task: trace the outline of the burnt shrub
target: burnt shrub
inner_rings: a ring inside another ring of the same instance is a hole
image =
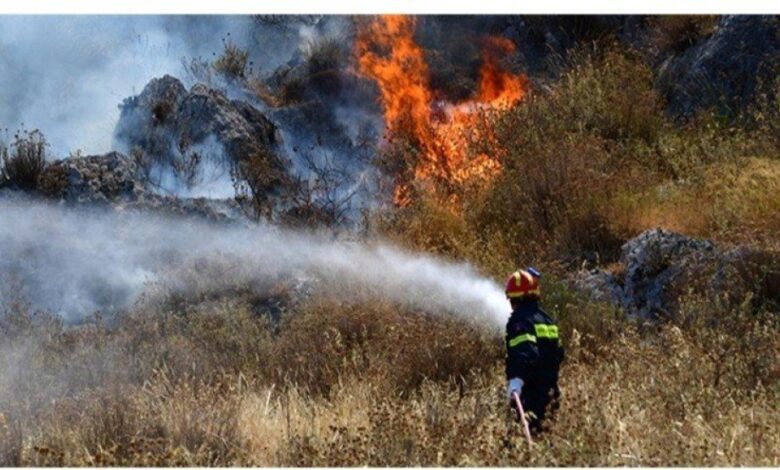
[[[653,40],[660,53],[670,53],[675,54],[680,53],[697,43],[701,39],[705,38],[713,32],[718,21],[718,15],[666,15],[651,18],[650,25],[654,30]]]
[[[47,197],[57,198],[58,199],[64,197],[69,186],[68,175],[68,169],[62,165],[52,165],[47,167],[45,171],[38,177],[38,190]]]
[[[309,75],[314,75],[323,72],[340,70],[346,63],[348,56],[348,49],[344,48],[344,43],[337,38],[326,38],[310,42],[305,51],[307,67]]]
[[[248,50],[241,48],[231,41],[227,39],[223,39],[223,44],[224,48],[222,54],[213,62],[212,66],[217,73],[230,81],[235,81],[243,79],[246,75],[246,70],[248,63]]]
[[[296,76],[289,76],[284,82],[281,87],[279,94],[279,99],[281,103],[292,104],[303,101],[306,90],[306,82],[302,77]]]
[[[14,134],[13,141],[10,145],[0,144],[0,158],[2,162],[0,169],[0,185],[6,185],[16,189],[32,190],[37,188],[39,177],[46,166],[46,159],[48,144],[42,132],[35,130],[29,131],[23,130]]]
[[[344,47],[344,43],[336,38],[326,38],[315,42],[310,43],[306,52],[307,82],[311,86],[316,90],[327,95],[335,96],[342,90],[342,71],[347,61],[349,51]]]
[[[253,217],[269,216],[273,211],[274,205],[274,197],[278,195],[278,187],[282,186],[286,187],[289,183],[268,149],[256,149],[232,168],[231,172],[234,185],[239,199],[248,203]]]

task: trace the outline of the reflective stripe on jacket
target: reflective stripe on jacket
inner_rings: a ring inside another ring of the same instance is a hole
[[[564,355],[557,324],[548,314],[539,308],[537,301],[530,300],[519,303],[507,322],[505,340],[507,349],[506,364],[506,379],[519,378],[531,385],[553,386],[557,381],[559,367]]]

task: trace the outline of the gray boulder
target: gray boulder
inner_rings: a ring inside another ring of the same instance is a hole
[[[671,315],[678,292],[673,288],[706,262],[713,261],[716,255],[713,245],[708,241],[692,239],[679,234],[659,229],[653,229],[645,232],[623,245],[620,261],[624,268],[622,303],[630,312],[644,316]]]
[[[39,179],[38,190],[46,197],[74,205],[87,204],[94,204],[118,211],[145,211],[163,214],[201,218],[216,221],[245,221],[241,207],[235,200],[224,200],[200,198],[179,198],[172,196],[160,195],[150,190],[137,163],[132,159],[118,152],[111,152],[104,155],[65,158],[51,163],[44,170]]]
[[[748,103],[754,96],[761,81],[769,82],[774,79],[774,71],[780,57],[780,23],[775,16],[738,15],[722,17],[714,33],[709,37],[679,54],[669,58],[660,66],[658,83],[668,99],[670,112],[684,116],[691,115],[698,109],[716,106],[724,110],[738,109]]]
[[[139,177],[138,166],[130,159],[124,155],[117,152],[112,152],[107,154],[75,158],[67,158],[53,162],[46,167],[39,178],[39,190],[47,196],[72,202],[124,202],[136,200],[146,191]]]
[[[211,89],[201,84],[195,84],[176,109],[172,125],[178,150],[185,154],[191,145],[204,142],[209,136],[213,136],[224,147],[226,154],[233,162],[241,161],[252,154],[272,149],[276,143],[275,126],[258,110],[247,103],[238,100],[230,101],[219,91]]]
[[[282,185],[285,173],[284,165],[277,154],[277,129],[263,113],[247,102],[229,99],[224,93],[196,83],[188,92],[177,78],[167,75],[150,81],[140,94],[126,99],[121,106],[121,114],[114,133],[115,146],[129,154],[141,150],[146,160],[141,168],[151,180],[155,174],[160,181],[171,175],[189,187],[196,185],[204,167],[222,169],[218,174],[231,178],[237,165],[250,159],[257,164],[259,158],[267,172],[268,192]]]
[[[623,292],[619,279],[612,273],[597,269],[578,272],[571,280],[572,285],[576,290],[587,293],[591,299],[598,301],[603,301],[618,305],[622,305]]]
[[[607,301],[623,308],[628,314],[644,318],[672,317],[678,311],[680,298],[689,293],[718,296],[726,301],[739,302],[749,298],[756,303],[769,303],[780,304],[780,257],[777,253],[746,247],[722,250],[709,241],[695,239],[661,229],[653,229],[644,232],[623,245],[619,265],[611,271],[598,269],[578,272],[572,278],[570,284],[576,289],[587,294],[594,300]]]

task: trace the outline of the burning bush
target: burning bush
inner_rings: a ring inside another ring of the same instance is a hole
[[[621,243],[646,229],[661,226],[696,236],[775,245],[772,234],[777,221],[772,189],[777,184],[772,155],[776,152],[777,103],[767,98],[741,125],[727,124],[714,112],[702,113],[682,127],[664,114],[665,103],[651,68],[642,55],[603,38],[597,47],[583,46],[569,52],[564,71],[554,84],[522,94],[522,99],[509,106],[484,106],[475,97],[463,121],[450,120],[461,114],[430,112],[443,104],[425,80],[427,64],[411,33],[415,21],[406,17],[369,21],[359,33],[357,50],[363,73],[378,82],[390,142],[382,147],[379,162],[384,173],[395,177],[395,213],[379,215],[377,227],[384,233],[419,248],[471,259],[490,272],[514,269],[514,260],[556,263],[608,263],[616,258]],[[482,75],[484,83],[516,80],[512,74],[500,73],[503,54],[502,40],[490,39],[483,53]],[[498,85],[493,90],[512,90],[512,86]]]
[[[597,51],[582,48],[570,54],[571,65],[554,86],[528,94],[520,104],[508,110],[480,113],[473,134],[490,137],[471,140],[464,146],[470,154],[490,155],[501,169],[490,180],[476,179],[470,187],[460,185],[461,204],[450,207],[447,235],[437,235],[425,227],[439,218],[439,204],[418,196],[407,209],[394,216],[387,231],[421,248],[442,250],[453,255],[473,257],[480,264],[486,251],[496,256],[484,266],[490,271],[515,259],[602,263],[614,260],[622,243],[640,232],[659,225],[697,236],[716,236],[729,241],[770,241],[775,221],[771,188],[777,184],[774,165],[762,159],[743,160],[739,156],[770,155],[775,152],[770,125],[742,128],[726,125],[713,114],[703,114],[682,128],[663,115],[663,100],[655,88],[650,67],[634,53],[615,46]],[[413,142],[397,139],[384,160],[388,173],[410,171],[422,150]],[[775,108],[768,106],[759,111],[761,122],[774,122]],[[422,183],[419,179],[407,187],[414,189]]]
[[[617,53],[610,53],[602,58],[579,58],[582,62],[571,69],[549,93],[531,95],[520,105],[507,112],[485,116],[477,133],[491,137],[473,143],[474,151],[497,157],[502,170],[493,181],[467,200],[464,213],[473,229],[484,234],[502,232],[508,242],[512,258],[524,259],[580,257],[587,253],[605,260],[614,258],[625,236],[610,225],[610,203],[620,189],[635,184],[632,167],[646,167],[648,162],[636,162],[626,154],[623,145],[643,146],[655,139],[661,126],[659,101],[652,87],[652,77],[649,70]]]
[[[470,99],[458,103],[438,102],[435,91],[431,89],[429,71],[423,50],[414,39],[414,18],[407,16],[384,16],[359,25],[355,48],[360,72],[378,84],[383,107],[387,136],[409,145],[416,151],[406,153],[401,171],[393,175],[396,179],[394,202],[402,206],[409,204],[414,197],[414,185],[432,183],[435,189],[441,191],[444,199],[453,196],[453,189],[474,180],[490,179],[499,167],[493,154],[469,153],[469,141],[476,139],[488,139],[488,135],[475,134],[473,129],[480,113],[487,110],[510,108],[524,97],[527,87],[526,76],[511,73],[502,66],[500,58],[514,51],[514,44],[503,37],[489,37],[484,40],[483,57],[478,88]]]
[[[48,144],[43,134],[38,130],[29,131],[23,130],[14,135],[12,143],[8,146],[0,142],[0,158],[2,162],[2,168],[0,168],[0,185],[4,184],[18,189],[27,190],[37,189],[38,180],[46,165],[46,157]]]

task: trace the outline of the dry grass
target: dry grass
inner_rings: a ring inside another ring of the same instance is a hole
[[[623,222],[629,231],[636,231],[648,227],[658,226],[699,237],[713,238],[730,243],[769,247],[777,247],[777,233],[780,228],[780,200],[775,196],[780,190],[780,162],[765,158],[746,157],[738,161],[708,165],[702,170],[701,177],[694,181],[670,182],[661,184],[646,191],[632,194],[626,193],[615,210],[628,217]]]
[[[506,414],[502,368],[502,342],[499,332],[486,331],[462,321],[400,311],[382,302],[344,307],[334,300],[308,301],[282,316],[279,325],[250,312],[243,302],[227,301],[185,311],[132,313],[112,330],[95,323],[74,329],[17,311],[3,315],[3,378],[0,382],[0,463],[11,465],[285,465],[779,465],[780,344],[776,317],[737,304],[723,305],[699,298],[688,299],[677,322],[664,325],[637,325],[603,305],[586,302],[556,283],[546,285],[548,309],[561,320],[567,351],[561,384],[565,399],[562,412],[530,450]]]

